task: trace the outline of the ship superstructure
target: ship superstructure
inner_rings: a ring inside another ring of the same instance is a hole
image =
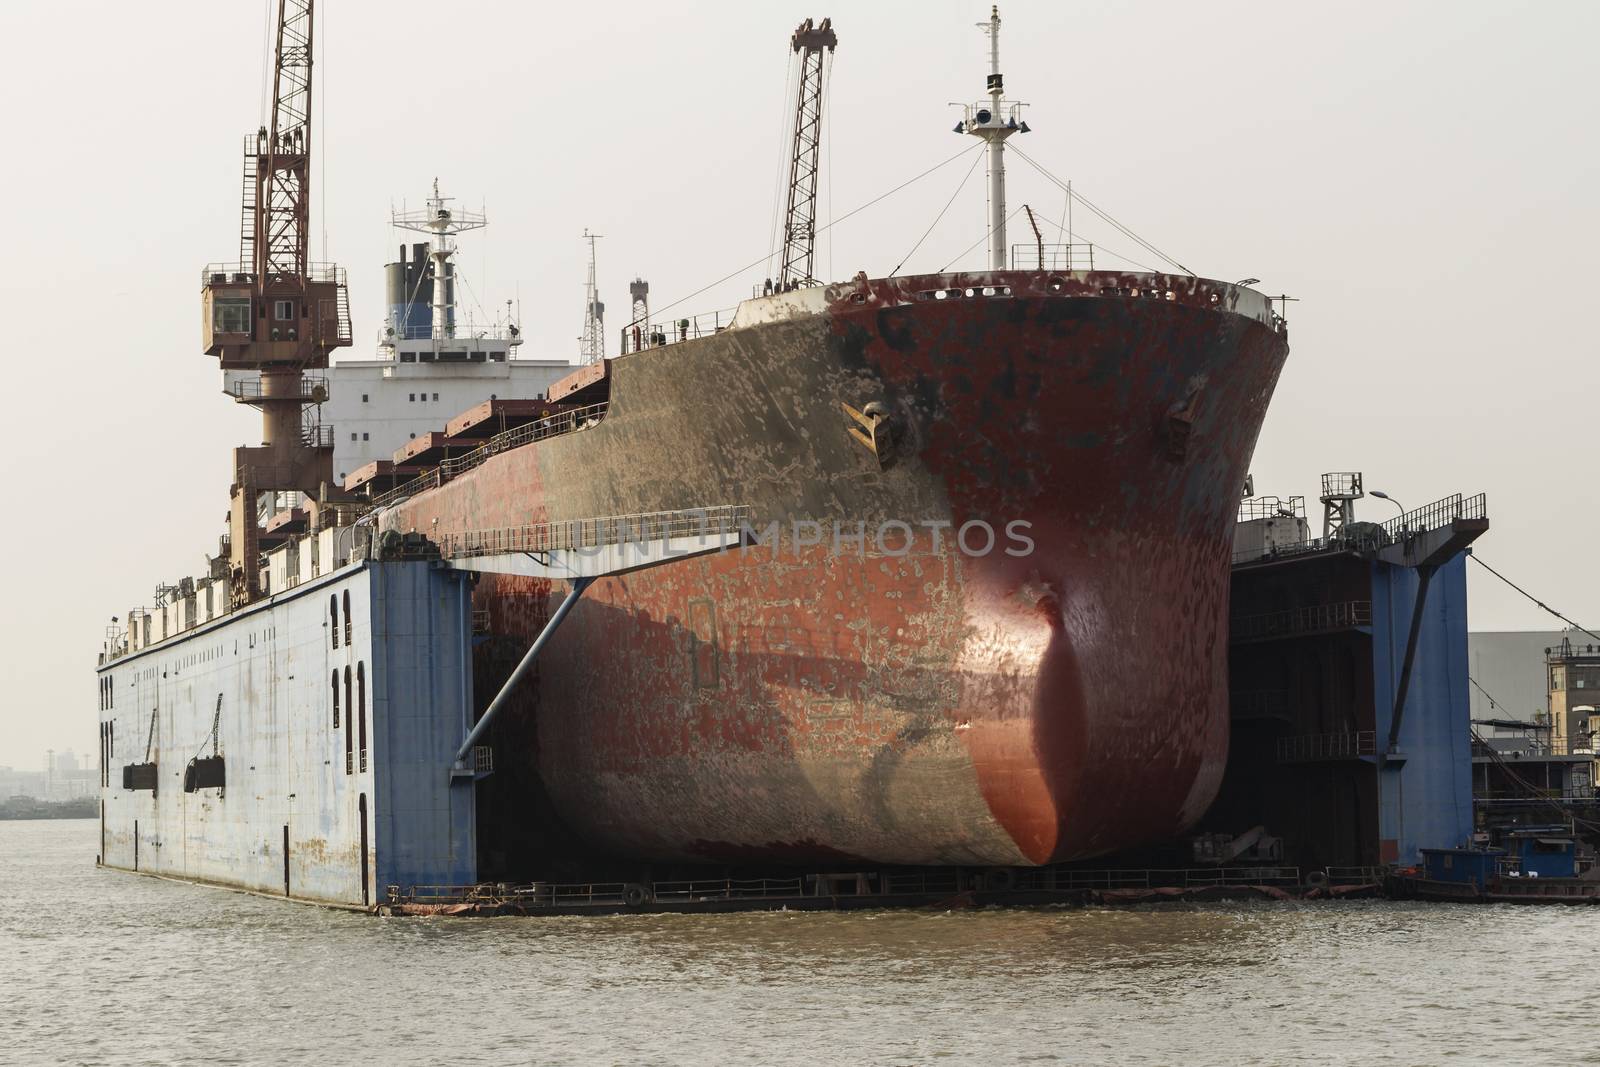
[[[418,438],[442,427],[447,419],[487,400],[530,401],[544,397],[550,386],[573,369],[567,360],[519,358],[524,342],[512,304],[485,323],[458,307],[457,235],[487,226],[486,214],[457,208],[435,182],[423,209],[394,211],[392,221],[395,228],[428,235],[428,241],[400,246],[398,259],[385,266],[385,318],[374,359],[339,359],[327,371],[327,397],[319,419],[332,429],[335,484],[343,488],[356,473],[394,463],[394,453]]]
[[[784,278],[725,317],[649,322],[648,287],[638,284],[621,357],[595,356],[527,402],[490,396],[332,486],[319,450],[317,487],[301,476],[242,481],[235,498],[278,487],[313,494],[317,506],[294,522],[231,536],[268,551],[238,562],[222,612],[279,610],[309,582],[374,583],[382,568],[419,567],[471,594],[471,612],[432,616],[421,631],[458,650],[470,615],[472,667],[453,700],[404,706],[429,745],[388,749],[408,767],[434,761],[429,810],[477,805],[478,876],[539,877],[552,863],[1038,865],[1096,855],[1192,825],[1214,796],[1227,754],[1226,603],[1235,501],[1288,344],[1270,299],[1249,288],[1180,273],[1011,269],[1002,225],[991,228],[988,270],[813,283],[810,251],[786,247]],[[414,224],[431,232],[428,248],[397,271],[406,301],[390,300],[394,378],[413,367],[499,364],[460,336],[451,312],[451,241],[475,220],[436,194]],[[349,741],[349,695],[334,672],[322,706],[276,695],[280,672],[324,678],[341,667],[313,651],[311,627],[344,633],[319,585],[320,623],[307,613],[288,656],[248,668],[241,705],[294,734],[308,708],[332,764]],[[165,659],[229,618],[202,617],[196,606],[217,579],[176,586],[155,639],[135,622],[101,664],[122,694],[129,657],[162,667],[162,682],[134,692],[137,722],[157,708],[187,707],[189,733],[209,698],[173,696]],[[787,241],[815,242],[815,178],[793,182],[815,155],[807,92],[820,93],[820,51],[837,43],[827,21],[796,33],[801,79]],[[988,142],[991,216],[1004,221],[1004,138],[1027,128],[1001,95],[997,10],[991,17],[989,95],[957,127]],[[389,695],[416,681],[437,690],[429,654],[379,656],[357,672]],[[713,515],[720,540],[691,558],[638,547],[678,538]],[[253,368],[277,350],[253,333],[215,346]],[[400,639],[402,619],[372,600],[373,643]],[[372,789],[395,804],[399,768],[379,758]],[[242,723],[224,696],[212,730],[219,748]],[[239,282],[249,323],[263,318],[270,298]],[[431,281],[426,327],[412,315],[424,280]],[[477,720],[453,753],[440,738]],[[348,804],[327,814],[349,841]],[[588,316],[599,336],[598,292],[590,285]],[[131,813],[145,800],[108,790]],[[229,284],[207,284],[212,307]],[[448,852],[465,839],[435,834]]]

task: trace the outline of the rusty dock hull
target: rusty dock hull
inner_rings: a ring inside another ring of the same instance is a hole
[[[516,448],[382,513],[384,527],[436,536],[560,519],[747,504],[763,544],[596,582],[551,642],[496,737],[496,768],[520,759],[576,836],[613,855],[681,860],[1019,865],[1084,858],[1182,830],[1210,804],[1226,762],[1226,619],[1231,523],[1256,438],[1287,349],[1286,332],[1261,294],[1202,279],[1139,274],[1001,272],[867,281],[749,302],[732,329],[613,360],[606,416],[589,429]],[[474,594],[503,652],[481,660],[477,687],[482,704],[564,591],[540,580],[493,575]],[[878,447],[858,433],[844,406],[882,414]]]

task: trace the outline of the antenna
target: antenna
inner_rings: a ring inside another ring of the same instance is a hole
[[[1030,133],[1029,125],[1021,119],[1023,103],[1003,101],[1003,76],[1000,70],[998,41],[1001,22],[997,7],[993,6],[990,19],[977,25],[988,34],[990,45],[990,70],[986,84],[989,101],[966,106],[963,120],[955,130],[979,137],[988,144],[989,263],[990,270],[1004,270],[1007,264],[1004,158],[1004,140],[1014,133]]]
[[[432,339],[437,342],[455,337],[455,282],[453,265],[450,261],[456,250],[454,237],[463,232],[484,227],[487,223],[486,214],[452,209],[447,206],[453,199],[442,196],[436,176],[425,208],[419,211],[392,213],[392,223],[395,227],[429,235],[429,256],[432,275]]]
[[[592,234],[586,228],[581,237],[589,243],[589,256],[585,298],[585,313],[584,332],[580,339],[580,356],[583,363],[590,366],[605,359],[605,345],[603,325],[604,307],[598,296],[596,276],[596,241],[604,235]]]

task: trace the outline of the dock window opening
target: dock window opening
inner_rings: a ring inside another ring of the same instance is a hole
[[[350,602],[350,595],[347,589],[343,594],[343,603],[345,619],[344,622],[344,631],[345,641],[347,645],[353,645],[353,621],[351,617]]]
[[[292,300],[276,300],[274,303],[274,318],[278,321],[290,321],[294,319],[294,304]]]
[[[358,439],[356,432],[352,432],[350,436],[352,443]]]
[[[332,675],[332,723],[334,728],[338,730],[340,723],[339,675],[336,668]]]
[[[362,403],[369,403],[369,394],[362,394]]]
[[[354,732],[347,724],[344,734],[345,738],[346,774],[352,774],[354,767],[353,750]],[[353,710],[352,693],[352,675],[350,666],[345,666],[344,671],[345,697],[346,707]]]
[[[362,772],[366,772],[368,765],[367,729],[365,687],[364,662],[357,662],[357,697],[359,746],[359,768]]]
[[[339,649],[339,625],[338,598],[335,594],[330,597],[330,629],[332,648]]]

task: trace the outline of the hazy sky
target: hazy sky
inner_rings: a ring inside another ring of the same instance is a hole
[[[1600,5],[1589,3],[1193,3],[1012,0],[1001,7],[1008,94],[1032,104],[1023,150],[1197,273],[1290,294],[1291,350],[1253,465],[1259,492],[1315,497],[1321,471],[1356,470],[1412,508],[1452,492],[1488,491],[1493,526],[1479,554],[1578,621],[1600,629],[1592,420],[1600,375],[1585,261],[1597,232]],[[572,358],[581,326],[586,225],[600,234],[600,277],[614,350],[631,276],[645,275],[658,308],[768,252],[784,121],[788,35],[801,17],[834,15],[840,38],[828,109],[823,219],[843,214],[961,149],[948,101],[975,99],[983,89],[987,4],[946,0],[813,7],[770,2],[579,4],[325,0],[319,6],[313,252],[349,267],[358,357],[370,356],[381,316],[381,268],[400,239],[387,225],[391,204],[420,202],[435,174],[464,204],[487,206],[491,227],[463,239],[461,270],[487,313],[520,296],[530,357]],[[0,172],[10,245],[0,270],[21,336],[8,349],[0,405],[11,494],[0,540],[11,574],[0,630],[0,763],[37,768],[47,746],[95,752],[94,658],[109,617],[150,602],[156,582],[198,572],[224,529],[232,446],[259,441],[259,416],[220,395],[216,362],[199,351],[202,265],[237,258],[241,138],[263,121],[264,2],[173,0],[158,6],[99,2],[4,5],[7,164]],[[839,278],[894,269],[958,187],[965,159],[840,225],[821,245],[819,273]],[[903,272],[943,269],[985,233],[981,166]],[[1553,620],[1473,567],[1473,627],[1547,630]],[[1012,160],[1009,199],[1059,221],[1063,196],[1019,160]],[[684,304],[685,312],[731,307],[763,273],[757,268]],[[1078,232],[1147,263],[1127,241],[1078,210]],[[1394,509],[1373,499],[1362,514],[1384,520]],[[981,247],[955,265],[981,267]]]

